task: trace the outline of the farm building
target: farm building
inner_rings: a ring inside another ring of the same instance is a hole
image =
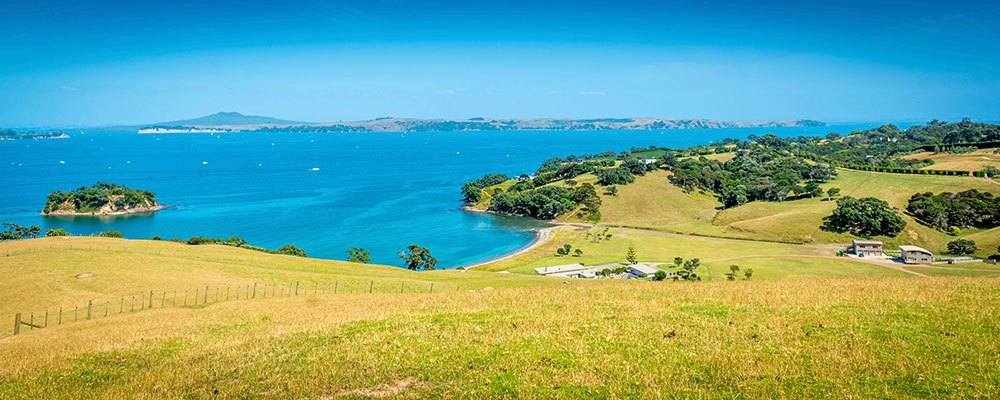
[[[568,274],[575,273],[588,269],[588,267],[578,263],[574,264],[571,264],[556,266],[535,268],[535,272],[540,275],[546,276],[555,275],[563,276]]]
[[[881,241],[861,240],[852,240],[852,252],[857,255],[863,257],[883,257],[883,245]]]
[[[653,265],[645,263],[638,263],[629,266],[628,272],[636,276],[641,277],[651,276],[661,270]]]
[[[900,247],[903,262],[907,264],[929,264],[933,262],[933,254],[929,251],[920,247],[906,245],[902,245]]]

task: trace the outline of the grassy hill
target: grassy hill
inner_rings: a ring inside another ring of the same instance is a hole
[[[798,243],[848,243],[852,237],[820,230],[823,217],[830,215],[837,203],[821,198],[814,198],[780,202],[768,202],[758,201],[723,210],[710,193],[686,193],[666,180],[669,172],[657,171],[638,178],[635,183],[619,187],[618,196],[602,195],[601,224],[712,236]],[[1000,185],[989,179],[968,177],[891,174],[840,169],[836,179],[823,185],[824,190],[831,187],[841,188],[841,194],[857,197],[873,196],[885,200],[894,207],[904,210],[910,196],[918,192],[956,192],[973,189],[1000,194]],[[942,251],[946,243],[956,238],[921,224],[908,215],[902,215],[908,226],[895,238],[882,238],[888,245],[911,244],[925,247],[934,252]],[[1000,229],[982,230],[968,229],[958,236],[976,240],[979,245],[981,256],[992,255],[1000,242]]]
[[[127,240],[77,238],[36,240],[0,244],[1,266],[8,279],[0,281],[0,304],[45,305],[58,299],[120,294],[151,286],[193,285],[214,278],[219,283],[269,279],[401,280],[461,285],[464,289],[437,292],[314,294],[159,308],[24,332],[19,336],[0,338],[0,398],[267,398],[592,397],[808,398],[817,397],[919,397],[992,398],[1000,396],[1000,371],[996,367],[1000,333],[1000,294],[994,278],[907,278],[705,282],[570,281],[474,271],[409,272],[397,269],[271,255],[239,249]],[[72,277],[83,270],[95,272],[91,281]]]

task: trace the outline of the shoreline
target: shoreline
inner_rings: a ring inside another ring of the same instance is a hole
[[[79,216],[84,217],[95,217],[118,216],[125,216],[143,214],[152,214],[172,207],[170,206],[159,205],[155,207],[138,210],[119,211],[106,213],[93,212],[89,213],[67,212],[56,211],[47,213],[41,211],[40,215],[45,216],[64,216],[75,217]]]
[[[469,265],[465,265],[454,268],[457,269],[463,269],[467,270],[476,268],[481,266],[515,257],[523,254],[535,249],[550,239],[554,230],[559,228],[563,225],[555,225],[537,230],[535,237],[529,244],[513,252],[503,255],[481,262]],[[486,212],[484,211],[476,211],[479,212]]]

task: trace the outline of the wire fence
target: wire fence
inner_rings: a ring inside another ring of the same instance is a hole
[[[82,321],[105,318],[157,308],[176,307],[194,308],[223,302],[304,296],[319,296],[345,294],[380,294],[431,293],[460,290],[460,285],[444,285],[440,283],[431,283],[379,280],[355,280],[332,281],[258,282],[223,286],[209,285],[170,290],[148,290],[129,295],[88,301],[83,304],[47,309],[37,312],[17,312],[14,317],[13,336],[28,331]]]

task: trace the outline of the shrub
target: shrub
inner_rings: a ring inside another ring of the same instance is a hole
[[[957,239],[952,241],[947,244],[947,249],[950,254],[961,255],[971,255],[977,251],[977,246],[975,242],[971,240],[963,239]]]
[[[849,232],[855,235],[863,237],[880,236],[895,236],[900,233],[906,224],[897,213],[887,202],[873,197],[855,198],[848,196],[837,200],[837,207],[830,216],[825,217],[822,229],[839,233]]]

